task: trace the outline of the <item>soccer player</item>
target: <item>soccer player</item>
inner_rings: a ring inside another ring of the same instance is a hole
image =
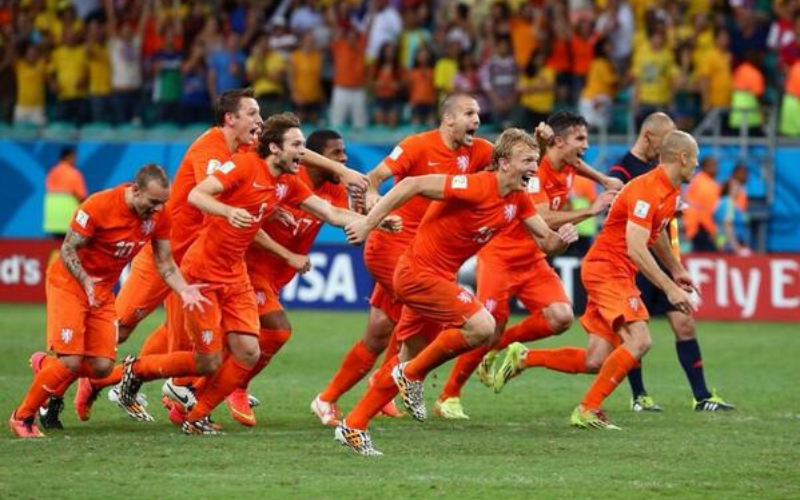
[[[412,360],[398,364],[394,361],[380,368],[374,384],[335,430],[336,439],[360,454],[369,455],[381,454],[373,447],[367,428],[369,422],[382,406],[399,392],[406,408],[415,419],[423,421],[427,415],[422,394],[424,377],[432,370],[457,355],[487,342],[495,331],[495,320],[482,304],[456,283],[456,274],[461,265],[514,220],[521,220],[532,235],[537,238],[542,249],[549,252],[561,251],[578,237],[574,225],[565,224],[555,234],[536,212],[534,204],[524,191],[530,179],[536,172],[540,148],[534,137],[519,129],[508,129],[499,136],[493,152],[491,170],[469,175],[430,175],[406,178],[394,187],[370,212],[367,219],[348,225],[348,239],[354,243],[363,241],[369,231],[386,213],[417,195],[441,201],[432,205],[421,222],[414,240],[398,262],[394,277],[394,291],[405,306],[395,334],[402,345],[400,357]],[[540,139],[548,139],[552,132],[545,126],[536,129]]]
[[[403,229],[398,235],[379,231],[371,234],[365,245],[365,264],[376,282],[371,301],[368,323],[364,336],[347,353],[340,368],[326,387],[311,403],[311,410],[324,425],[336,426],[339,422],[337,402],[340,396],[349,390],[371,370],[377,358],[387,347],[392,331],[400,318],[401,304],[395,300],[393,277],[398,260],[413,239],[431,200],[417,195],[395,212],[402,218]],[[366,209],[371,208],[378,199],[377,190],[384,181],[393,176],[398,182],[406,178],[429,174],[468,174],[483,169],[491,163],[492,143],[475,136],[480,123],[478,102],[471,96],[466,94],[454,94],[443,101],[439,128],[405,138],[369,175],[370,189],[367,194]],[[386,413],[395,416],[399,415],[390,400]],[[387,359],[394,354],[390,346]]]
[[[288,318],[279,300],[280,291],[298,272],[303,273],[311,268],[308,254],[325,220],[316,214],[299,207],[280,205],[290,213],[293,224],[288,224],[280,220],[270,219],[262,224],[262,229],[278,243],[278,251],[270,251],[257,245],[251,245],[245,256],[249,277],[255,290],[259,313],[261,357],[243,384],[226,398],[232,417],[244,425],[251,426],[256,425],[256,418],[249,403],[246,388],[248,383],[263,370],[291,336],[292,328]],[[316,197],[329,203],[338,209],[347,210],[349,202],[347,192],[337,177],[318,168],[301,165],[297,175],[311,190]],[[344,139],[334,130],[317,130],[307,138],[305,147],[343,165],[347,160]]]
[[[173,260],[169,241],[170,217],[162,210],[170,194],[169,182],[163,168],[150,163],[137,171],[134,184],[125,184],[94,194],[82,203],[74,215],[59,255],[49,267],[47,275],[47,346],[56,356],[37,356],[34,380],[22,403],[10,416],[9,425],[13,433],[22,438],[43,437],[34,421],[37,409],[53,394],[62,394],[78,376],[103,377],[113,368],[117,342],[113,288],[123,268],[150,242],[153,248],[154,262],[162,279],[179,294],[185,306],[192,310],[202,310],[202,304],[209,301],[200,292],[201,284],[188,285]]]
[[[670,304],[687,315],[694,309],[694,303],[688,292],[695,291],[695,285],[671,248],[666,229],[678,209],[681,183],[690,182],[697,164],[698,147],[694,139],[685,132],[671,131],[664,139],[660,154],[661,164],[649,172],[628,183],[613,202],[603,228],[584,259],[581,270],[582,282],[587,292],[587,306],[580,322],[589,335],[588,350],[572,348],[538,351],[510,348],[495,382],[500,388],[509,378],[528,366],[550,366],[547,362],[562,356],[583,356],[583,366],[576,366],[574,371],[598,373],[593,384],[571,416],[571,424],[578,428],[620,429],[610,422],[602,408],[603,402],[650,348],[651,340],[648,324],[649,314],[641,299],[641,293],[636,284],[635,278],[638,271],[665,293]],[[672,278],[659,268],[656,257],[665,265]]]
[[[686,375],[693,394],[693,408],[698,411],[722,411],[735,409],[734,405],[727,402],[707,388],[699,344],[697,339],[696,324],[692,315],[688,315],[672,306],[663,291],[654,285],[639,273],[637,279],[637,287],[642,291],[642,300],[651,315],[665,315],[675,336],[678,359]],[[609,171],[609,175],[626,183],[652,170],[657,164],[662,142],[665,135],[676,128],[668,115],[661,113],[653,113],[646,118],[634,145]],[[644,386],[641,368],[637,366],[627,374],[632,391],[631,410],[636,411],[661,411],[662,409],[648,394]],[[669,224],[670,239],[674,252],[679,248],[677,218]]]
[[[482,346],[460,356],[455,364],[434,408],[436,414],[447,419],[467,419],[462,406],[460,396],[461,390],[476,367],[482,383],[491,387],[494,379],[492,367],[496,352],[515,342],[533,341],[564,332],[571,326],[573,319],[572,307],[558,276],[546,260],[546,255],[527,234],[527,230],[521,222],[514,222],[477,254],[477,297],[493,315],[497,324],[496,336],[500,339],[492,345]],[[539,213],[552,229],[556,229],[567,222],[575,224],[605,211],[622,183],[593,170],[581,161],[588,146],[587,124],[582,116],[560,110],[546,120],[554,134],[554,140],[540,162],[538,171],[527,190]],[[598,181],[607,189],[588,208],[580,210],[568,210],[569,196],[575,175],[582,175]],[[514,296],[520,300],[532,314],[506,331],[505,327],[509,316],[509,300]]]

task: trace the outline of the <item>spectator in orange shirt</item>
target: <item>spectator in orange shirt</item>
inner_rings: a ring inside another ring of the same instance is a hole
[[[62,241],[67,232],[74,211],[87,196],[87,190],[82,173],[75,167],[76,153],[74,147],[68,146],[63,148],[60,154],[59,161],[50,171],[45,180],[44,215],[43,226],[44,232],[52,235],[60,241]]]
[[[372,74],[370,79],[375,100],[374,120],[375,124],[393,127],[397,125],[399,118],[399,96],[401,88],[401,73],[397,48],[393,43],[387,42],[381,48],[375,65],[371,66],[370,70]]]
[[[701,172],[694,177],[689,185],[684,197],[688,206],[684,212],[684,223],[686,236],[692,241],[692,250],[696,252],[712,252],[717,250],[716,242],[717,228],[713,217],[719,201],[721,188],[715,178],[718,170],[717,160],[713,157],[705,157],[700,162]]]
[[[570,44],[571,66],[570,70],[572,79],[570,102],[577,101],[584,87],[594,56],[594,49],[597,38],[594,34],[592,20],[587,18],[582,18],[578,23],[577,27],[570,40]]]
[[[331,100],[330,111],[330,120],[332,128],[339,129],[349,117],[353,128],[361,131],[367,126],[367,109],[365,85],[366,84],[365,37],[356,27],[349,23],[344,26],[340,26],[332,42],[331,49],[333,61],[333,77],[334,83]]]
[[[316,122],[319,118],[323,100],[323,91],[321,82],[323,65],[323,56],[316,44],[313,32],[309,31],[302,36],[300,47],[292,52],[288,69],[289,79],[289,89],[295,109],[302,122]]]
[[[409,70],[406,79],[409,92],[409,102],[411,106],[412,116],[412,123],[416,125],[423,124],[432,127],[435,121],[436,95],[434,84],[433,66],[432,55],[426,46],[421,46],[416,53],[414,67]]]

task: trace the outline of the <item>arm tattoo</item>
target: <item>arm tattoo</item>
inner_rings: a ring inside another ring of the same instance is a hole
[[[66,267],[79,283],[84,284],[88,277],[88,275],[83,267],[80,259],[77,253],[77,249],[83,247],[88,243],[89,239],[69,229],[60,250],[61,257]]]
[[[161,276],[164,281],[167,282],[170,277],[175,274],[177,270],[175,266],[170,265],[170,266],[163,269],[161,269]]]

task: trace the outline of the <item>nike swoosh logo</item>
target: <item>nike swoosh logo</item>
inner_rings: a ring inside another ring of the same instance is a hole
[[[188,404],[189,400],[188,396],[181,396],[178,394],[173,390],[171,385],[166,386],[170,392],[175,398],[176,399],[181,402],[184,406]]]

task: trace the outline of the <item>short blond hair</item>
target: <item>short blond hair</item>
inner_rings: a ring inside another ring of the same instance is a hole
[[[486,170],[496,170],[499,165],[499,160],[504,158],[508,160],[511,156],[514,146],[521,143],[533,149],[541,154],[539,144],[535,138],[524,130],[519,128],[509,128],[502,132],[495,142],[490,166]]]

